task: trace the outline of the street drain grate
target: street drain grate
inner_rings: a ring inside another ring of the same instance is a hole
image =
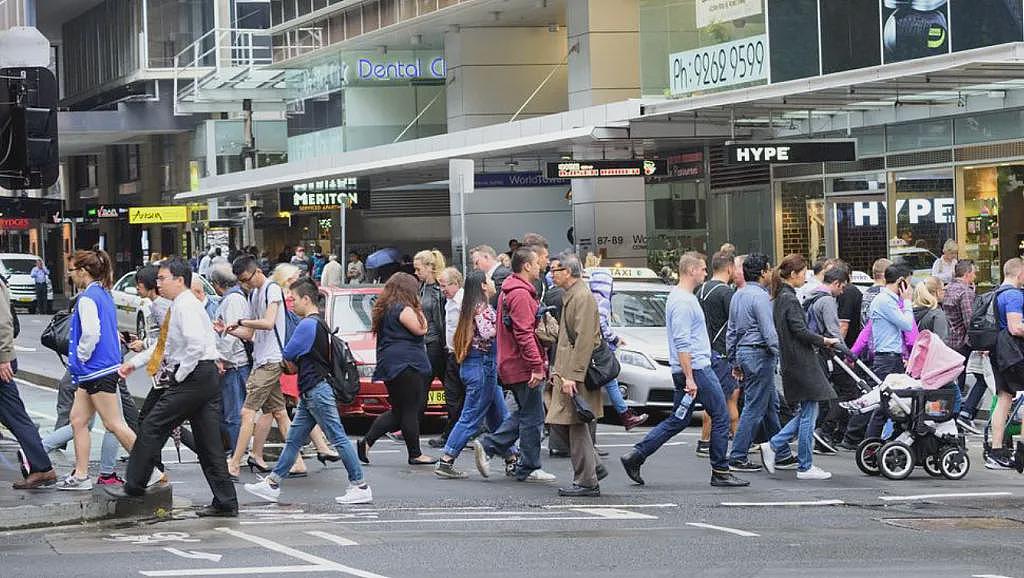
[[[993,530],[1016,529],[1024,528],[1024,522],[1015,519],[996,517],[933,517],[931,518],[888,518],[881,520],[886,524],[910,529],[939,531],[946,530]]]

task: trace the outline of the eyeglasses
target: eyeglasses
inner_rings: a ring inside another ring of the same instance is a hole
[[[244,279],[242,279],[239,275],[238,279],[238,283],[248,283],[255,276],[256,272],[254,270],[249,276]]]
[[[558,272],[566,271],[569,269],[565,267],[554,267],[549,270],[553,273]]]

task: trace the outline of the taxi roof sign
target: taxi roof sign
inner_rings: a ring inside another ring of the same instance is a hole
[[[648,280],[655,280],[660,282],[661,278],[651,269],[642,267],[593,267],[586,270],[588,275],[596,271],[602,271],[608,273],[613,279],[624,280],[637,280],[641,281]]]

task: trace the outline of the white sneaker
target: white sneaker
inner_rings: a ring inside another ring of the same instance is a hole
[[[775,463],[776,453],[772,448],[770,442],[764,442],[760,444],[760,448],[763,464],[765,468],[770,474],[774,474],[776,470]]]
[[[250,493],[267,501],[277,503],[280,495],[280,486],[272,484],[268,477],[264,477],[257,483],[247,483],[243,485],[244,489]]]
[[[92,489],[93,485],[92,479],[90,477],[82,478],[77,478],[74,471],[59,482],[56,487],[58,490],[75,491],[87,491]]]
[[[816,466],[812,466],[808,471],[798,471],[796,475],[797,479],[808,480],[826,480],[831,478],[832,474]]]
[[[345,494],[335,498],[336,503],[349,505],[360,504],[365,504],[372,503],[373,499],[372,492],[369,485],[365,484],[361,486],[349,486]]]
[[[145,487],[150,487],[162,482],[165,481],[166,476],[165,472],[163,472],[156,468],[154,468],[148,481]]]
[[[482,477],[488,478],[490,474],[490,458],[482,444],[479,440],[474,439],[471,445],[473,446],[476,466]]]
[[[532,471],[526,479],[525,481],[530,482],[544,483],[553,482],[557,479],[555,475],[548,473],[541,469],[537,469]]]

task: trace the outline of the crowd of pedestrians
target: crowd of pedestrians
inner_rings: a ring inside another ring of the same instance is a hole
[[[500,254],[485,244],[470,249],[470,272],[448,267],[439,250],[421,251],[389,266],[387,276],[367,268],[362,257],[352,252],[345,263],[316,247],[309,256],[301,245],[274,267],[253,248],[227,256],[215,247],[191,263],[173,256],[136,271],[136,291],[145,301],[146,336],[128,341],[119,335],[112,295],[112,262],[102,249],[77,251],[68,270],[78,292],[71,306],[67,340],[68,375],[58,397],[59,428],[41,437],[29,420],[14,385],[13,319],[7,291],[0,291],[0,418],[21,444],[26,478],[13,487],[90,490],[89,448],[96,415],[106,430],[97,481],[113,496],[131,498],[170,478],[161,453],[168,438],[195,451],[214,498],[202,515],[235,516],[239,508],[235,488],[242,466],[268,475],[242,487],[263,500],[278,501],[284,480],[309,476],[301,454],[308,441],[322,463],[342,461],[349,482],[338,504],[363,504],[374,499],[362,465],[370,464],[374,446],[385,435],[404,442],[409,466],[431,466],[439,479],[468,478],[456,461],[468,447],[479,475],[490,478],[492,459],[502,458],[506,475],[521,482],[555,483],[557,476],[542,469],[541,441],[549,435],[549,455],[568,455],[573,477],[557,491],[565,497],[600,496],[600,481],[609,474],[596,443],[596,421],[602,417],[605,397],[627,431],[646,422],[648,414],[635,414],[622,397],[615,371],[607,375],[604,365],[625,342],[612,323],[614,284],[611,275],[570,252],[551,255],[545,238],[529,232]],[[873,286],[863,291],[851,284],[851,268],[843,261],[788,255],[775,265],[763,253],[740,255],[728,244],[709,258],[693,252],[681,256],[665,306],[667,350],[675,391],[672,411],[619,459],[628,477],[642,486],[642,465],[689,424],[698,401],[706,414],[696,453],[709,459],[711,486],[748,487],[748,473],[794,469],[799,480],[828,480],[832,474],[814,464],[814,455],[857,449],[862,440],[886,436],[887,411],[851,415],[843,404],[863,393],[844,364],[862,358],[879,379],[906,371],[906,361],[920,332],[929,331],[965,357],[965,372],[950,385],[959,428],[976,433],[975,417],[989,380],[997,392],[986,465],[1000,469],[1013,466],[1013,453],[1002,442],[1013,398],[1024,386],[1023,364],[1010,359],[1024,341],[1024,262],[1009,259],[991,302],[999,348],[981,349],[970,337],[979,324],[974,263],[957,257],[956,243],[947,243],[930,276],[917,281],[906,266],[880,258],[872,267]],[[333,328],[323,320],[319,289],[375,279],[384,283],[371,313],[377,360],[373,377],[387,389],[389,407],[353,445],[339,418],[332,357]],[[426,455],[420,445],[420,425],[433,381],[443,383],[448,424],[429,444],[439,455]],[[59,478],[46,454],[74,440],[74,469]],[[138,409],[124,382],[136,370],[148,373],[153,387]],[[274,421],[286,442],[275,465],[264,462],[263,448]],[[114,472],[120,447],[130,452],[124,480]],[[219,299],[207,297],[201,277],[208,279]],[[975,374],[975,385],[963,396],[966,374]]]

